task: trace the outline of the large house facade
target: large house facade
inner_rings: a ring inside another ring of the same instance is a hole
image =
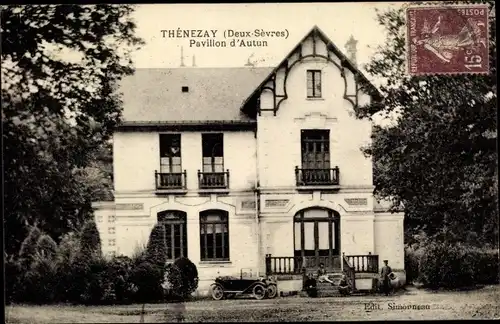
[[[95,202],[94,207],[104,253],[110,255],[133,255],[138,248],[146,245],[152,228],[157,224],[163,225],[168,261],[185,255],[197,265],[200,279],[199,290],[205,292],[216,276],[239,276],[242,272],[253,275],[297,273],[303,268],[315,269],[320,262],[333,271],[350,267],[360,272],[376,272],[386,258],[395,271],[404,272],[403,213],[389,213],[373,197],[372,161],[359,149],[370,142],[372,127],[371,121],[357,118],[355,112],[358,107],[378,98],[378,92],[318,27],[314,27],[277,67],[139,69],[122,83],[124,108],[123,121],[113,135],[113,151],[115,202]]]

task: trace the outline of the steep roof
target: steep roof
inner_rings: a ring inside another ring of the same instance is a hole
[[[327,44],[328,48],[340,58],[344,66],[353,72],[359,80],[365,84],[372,95],[379,96],[379,92],[356,67],[333,43],[318,27],[314,26],[311,30],[276,67],[201,68],[185,67],[180,68],[136,69],[134,74],[123,79],[120,84],[120,91],[123,95],[123,125],[131,124],[150,123],[172,124],[185,122],[189,123],[240,122],[246,122],[251,120],[248,113],[252,116],[255,112],[243,111],[245,104],[250,101],[274,74],[309,36],[317,35]],[[182,87],[189,87],[187,92],[182,92]],[[251,105],[250,110],[255,110],[255,105]]]
[[[240,108],[245,100],[258,86],[262,81],[274,68],[241,67],[233,68],[200,68],[184,67],[180,68],[136,69],[134,74],[123,79],[120,84],[120,91],[123,95],[123,123],[132,122],[159,122],[198,121],[243,121],[250,119],[240,112]],[[188,92],[181,92],[184,86],[188,86]]]

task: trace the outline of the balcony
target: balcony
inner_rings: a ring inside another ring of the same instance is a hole
[[[155,176],[156,186],[157,192],[161,193],[163,192],[167,193],[180,192],[186,192],[186,180],[187,178],[186,171],[178,173],[160,173],[155,170]]]
[[[229,169],[225,172],[201,172],[199,169],[198,172],[199,190],[210,191],[227,191],[229,188]]]
[[[297,166],[295,170],[296,178],[296,187],[330,187],[339,185],[339,169],[338,167],[327,169],[302,169]]]

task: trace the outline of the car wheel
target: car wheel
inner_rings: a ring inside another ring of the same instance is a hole
[[[211,294],[213,299],[215,300],[219,300],[223,299],[224,295],[224,291],[222,286],[217,284],[211,287]]]
[[[264,299],[265,298],[267,293],[267,288],[263,286],[265,285],[260,284],[256,284],[253,289],[253,295],[255,299],[260,300]]]
[[[268,298],[275,298],[277,295],[277,285],[273,284],[272,284],[268,286],[267,290],[267,294]]]

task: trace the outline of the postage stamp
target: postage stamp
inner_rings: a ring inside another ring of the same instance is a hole
[[[420,6],[408,7],[406,11],[407,25],[407,68],[409,75],[448,74],[487,74],[489,70],[489,22],[487,5],[448,5],[444,6],[432,6],[428,7]]]

